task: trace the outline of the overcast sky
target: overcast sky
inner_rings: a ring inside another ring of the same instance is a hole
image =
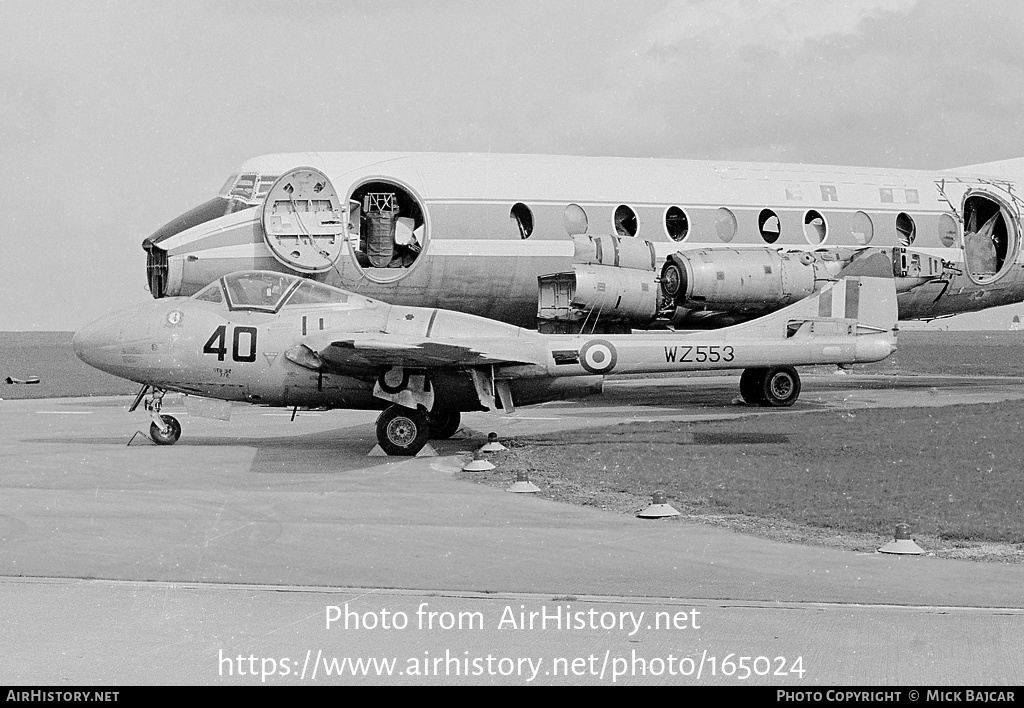
[[[843,3],[818,0],[700,0],[541,2],[436,1],[136,2],[4,0],[0,39],[0,178],[4,193],[0,261],[0,330],[70,330],[128,302],[146,300],[142,239],[169,219],[211,197],[237,163],[268,152],[353,150],[477,151],[783,161],[931,169],[1023,156],[1024,4],[1013,0],[851,0]],[[1012,314],[1005,310],[970,323],[1006,328]]]

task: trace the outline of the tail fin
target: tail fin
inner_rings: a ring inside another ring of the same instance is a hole
[[[898,317],[895,282],[892,277],[862,276],[846,276],[826,285],[812,295],[783,309],[747,323],[726,328],[720,332],[729,340],[758,339],[767,344],[775,340],[784,340],[807,347],[808,360],[804,363],[824,363],[813,359],[817,346],[830,338],[834,344],[846,340],[847,344],[855,343],[855,355],[847,360],[833,363],[880,361],[895,351]]]
[[[800,301],[772,313],[746,323],[724,328],[722,332],[737,338],[762,338],[767,339],[790,338],[804,323],[817,322],[856,326],[856,334],[894,332],[897,326],[898,316],[894,278],[859,275],[845,277],[824,286],[819,290]]]

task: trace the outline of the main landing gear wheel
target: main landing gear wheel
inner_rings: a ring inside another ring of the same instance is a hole
[[[157,445],[171,445],[175,443],[179,440],[181,433],[181,426],[177,419],[169,415],[161,415],[160,417],[167,429],[163,430],[154,422],[151,423],[150,430],[150,437]]]
[[[765,374],[768,369],[761,368],[745,369],[742,373],[740,381],[740,390],[743,400],[749,405],[755,405],[762,403],[762,396],[761,391],[763,384]]]
[[[461,424],[461,415],[459,411],[432,411],[428,417],[429,437],[432,439],[448,439],[457,432]]]
[[[755,404],[768,407],[788,407],[793,405],[798,398],[801,388],[800,378],[796,370],[791,366],[775,366],[766,368],[755,368],[743,370],[740,381],[740,389],[741,395],[745,402],[750,405]]]
[[[765,372],[760,390],[761,396],[761,405],[773,407],[789,407],[795,403],[801,390],[801,382],[797,371],[792,366],[777,366],[768,368]]]
[[[414,456],[422,449],[429,439],[429,427],[426,414],[420,411],[396,405],[392,405],[381,413],[376,422],[376,433],[378,442],[386,454],[397,456]]]

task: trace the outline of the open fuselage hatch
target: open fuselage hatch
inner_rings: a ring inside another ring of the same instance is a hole
[[[988,194],[974,193],[968,195],[964,202],[964,248],[965,264],[971,279],[980,284],[994,281],[1014,262],[1019,248],[1019,236],[1013,219],[1009,217],[1008,207]]]
[[[354,190],[349,199],[349,218],[350,240],[356,262],[370,278],[390,279],[396,274],[395,269],[407,269],[414,264],[425,246],[426,227],[423,208],[410,191],[393,182],[373,181],[361,185]]]

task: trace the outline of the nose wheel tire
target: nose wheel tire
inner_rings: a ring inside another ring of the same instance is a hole
[[[794,367],[788,366],[769,367],[765,372],[760,390],[761,396],[761,405],[772,407],[789,407],[795,403],[800,393],[801,387],[800,377]]]
[[[461,415],[459,411],[439,411],[435,410],[428,415],[429,435],[431,439],[448,439],[457,432],[461,424]]]
[[[414,456],[422,449],[429,439],[429,427],[426,414],[420,411],[411,409],[396,405],[392,405],[380,414],[376,423],[376,432],[378,443],[387,455],[404,456]]]
[[[181,433],[181,426],[177,419],[169,415],[161,415],[160,417],[167,429],[163,430],[154,422],[151,423],[150,430],[150,437],[157,445],[171,445],[175,443],[179,440]]]

